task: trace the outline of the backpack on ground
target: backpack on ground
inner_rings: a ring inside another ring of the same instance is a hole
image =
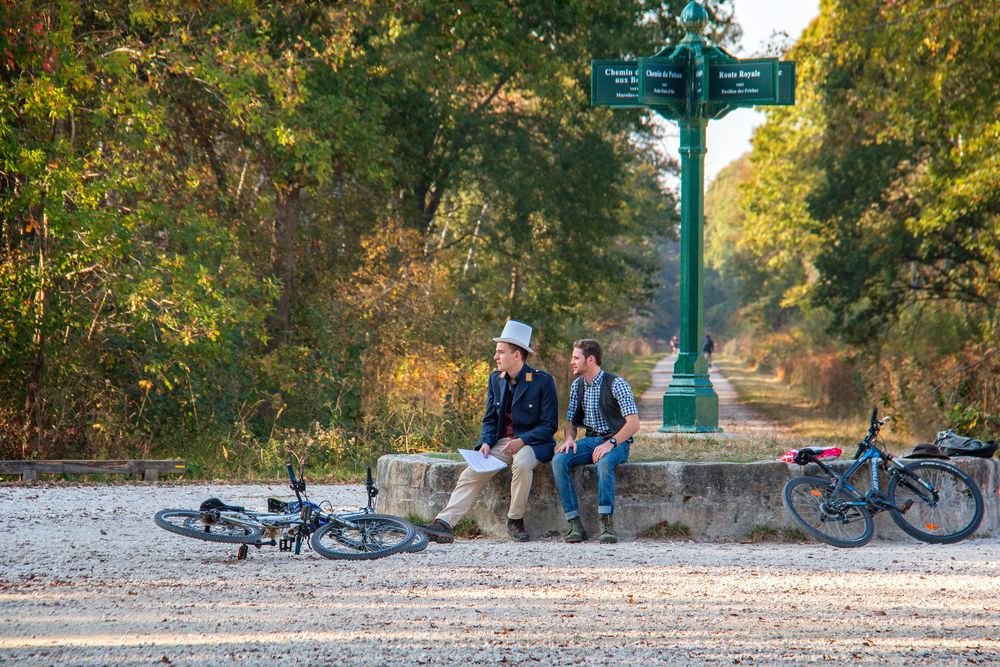
[[[903,458],[910,459],[925,459],[929,458],[940,459],[949,459],[951,458],[936,445],[931,443],[918,443],[912,448],[910,452],[904,455]]]
[[[948,456],[969,456],[985,458],[990,458],[997,450],[998,446],[997,442],[992,440],[986,442],[957,434],[951,429],[938,433],[934,443]]]

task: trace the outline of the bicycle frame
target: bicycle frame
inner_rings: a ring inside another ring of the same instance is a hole
[[[298,513],[278,514],[271,513],[263,514],[226,511],[219,511],[218,515],[220,519],[237,526],[244,527],[258,527],[262,528],[277,527],[290,527],[302,524],[302,520]]]
[[[301,544],[314,530],[328,523],[335,523],[344,528],[357,529],[358,525],[345,517],[324,509],[319,505],[305,498],[306,485],[304,479],[297,479],[291,465],[286,466],[291,483],[290,485],[296,496],[296,501],[288,503],[284,512],[263,512],[224,510],[210,510],[216,519],[235,526],[247,528],[260,528],[270,541],[253,545],[258,547],[264,544],[279,545],[282,550],[294,551],[296,555],[300,553]],[[245,557],[247,545],[242,545],[238,558]],[[280,534],[280,543],[275,540]]]
[[[911,504],[908,500],[906,507],[895,506],[880,494],[880,474],[883,470],[891,477],[900,477],[902,484],[921,495],[927,494],[924,499],[933,504],[938,501],[938,492],[924,480],[905,469],[905,467],[895,462],[894,457],[880,449],[875,442],[881,422],[874,422],[869,433],[858,445],[858,451],[853,462],[843,474],[839,474],[818,459],[813,461],[832,479],[836,481],[832,496],[844,491],[860,500],[842,502],[845,507],[866,507],[874,513],[893,509],[905,513]],[[865,494],[847,481],[866,465],[870,468],[871,489]]]

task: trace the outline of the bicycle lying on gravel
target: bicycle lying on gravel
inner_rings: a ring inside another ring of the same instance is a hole
[[[351,520],[361,517],[377,514],[375,510],[375,500],[380,492],[374,481],[371,466],[366,467],[366,480],[365,485],[366,489],[367,505],[353,512],[339,514],[340,519]],[[268,498],[268,509],[272,512],[294,513],[301,510],[300,504],[296,502],[287,503],[275,498]],[[425,533],[419,530],[415,530],[414,538],[404,551],[411,553],[419,552],[427,548],[429,541]]]
[[[229,505],[215,497],[207,500],[196,510],[167,509],[156,513],[154,520],[162,529],[184,536],[208,541],[239,544],[238,559],[245,559],[249,546],[279,546],[280,551],[292,551],[299,555],[303,542],[307,542],[318,553],[328,558],[354,560],[382,558],[405,550],[419,550],[425,547],[414,543],[418,533],[409,522],[399,517],[374,513],[373,501],[378,492],[368,469],[368,507],[353,513],[343,514],[334,513],[328,502],[320,504],[309,501],[305,495],[306,485],[301,473],[298,480],[289,464],[287,470],[296,499],[288,503],[272,498],[268,499],[268,512],[258,512],[239,506]]]
[[[361,508],[356,512],[345,514],[341,514],[341,518],[350,519],[363,516],[376,514],[374,504],[379,492],[372,475],[371,466],[367,466],[366,473],[366,483],[367,505]],[[407,552],[412,553],[420,552],[427,548],[429,541],[427,535],[423,531],[415,529],[415,535],[411,543],[406,549]]]
[[[784,505],[792,516],[810,535],[823,542],[839,547],[858,547],[870,542],[874,532],[873,514],[887,510],[894,522],[907,534],[928,543],[955,543],[972,535],[982,522],[984,501],[980,490],[972,478],[958,468],[938,460],[921,460],[902,465],[880,445],[879,434],[881,427],[891,418],[877,419],[877,409],[872,410],[868,434],[857,446],[853,462],[843,474],[839,474],[823,463],[821,457],[825,450],[807,447],[794,454],[793,461],[801,466],[815,462],[828,477],[808,476],[794,478],[785,485],[783,493]],[[863,493],[848,482],[867,463],[870,469],[871,488]],[[881,490],[881,472],[889,475],[884,494]]]

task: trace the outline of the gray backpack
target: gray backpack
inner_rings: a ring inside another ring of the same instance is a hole
[[[938,433],[934,443],[948,456],[969,456],[985,458],[991,458],[998,448],[997,442],[992,440],[985,443],[980,440],[956,434],[951,428]]]

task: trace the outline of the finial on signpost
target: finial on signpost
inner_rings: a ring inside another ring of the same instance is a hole
[[[686,38],[691,37],[700,37],[703,33],[709,22],[709,15],[703,6],[696,1],[692,1],[683,9],[680,18],[681,23],[687,33]]]

